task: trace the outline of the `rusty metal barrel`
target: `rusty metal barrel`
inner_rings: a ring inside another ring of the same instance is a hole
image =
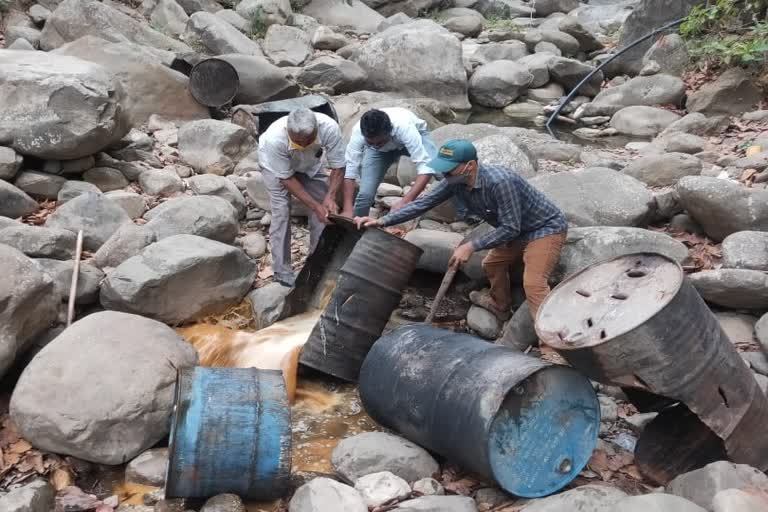
[[[357,381],[359,370],[370,348],[382,333],[393,311],[396,307],[423,251],[418,247],[381,229],[367,229],[356,243],[340,270],[336,284],[329,301],[303,349],[300,358],[301,364],[348,381]]]
[[[530,498],[545,496],[558,491],[574,479],[586,465],[596,444],[600,423],[600,406],[590,381],[572,368],[550,364],[505,347],[490,343],[470,335],[418,324],[401,327],[380,338],[371,349],[360,371],[359,390],[364,408],[375,421],[398,432],[410,440],[496,482],[505,490],[518,496]]]
[[[554,289],[544,301],[537,315],[536,328],[540,340],[558,351],[570,364],[597,381],[672,399],[673,404],[659,400],[660,407],[674,407],[674,403],[682,403],[722,440],[731,460],[768,470],[768,438],[761,433],[768,420],[768,401],[748,368],[693,285],[686,279],[683,270],[678,263],[660,254],[641,253],[626,255],[596,264],[570,277]],[[648,468],[650,477],[662,482],[665,478],[666,468]]]
[[[169,459],[164,496],[171,498],[205,498],[224,493],[234,493],[244,498],[256,500],[271,500],[284,496],[288,490],[291,465],[291,432],[290,409],[282,371],[248,368],[220,368],[195,367],[180,369],[177,378],[169,448]]]
[[[189,90],[197,102],[208,107],[220,107],[229,103],[233,100],[238,92],[240,85],[238,72],[232,65],[224,60],[215,58],[210,58],[201,61],[194,65],[189,74]]]

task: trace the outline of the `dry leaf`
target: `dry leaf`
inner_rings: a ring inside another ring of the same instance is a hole
[[[267,279],[273,276],[274,274],[273,269],[270,267],[265,267],[265,268],[261,270],[258,274],[258,278],[261,279]]]
[[[32,449],[32,445],[24,439],[18,441],[10,446],[10,452],[12,453],[21,454],[26,452]]]
[[[462,478],[462,479],[451,482],[444,483],[444,488],[449,491],[461,495],[466,496],[470,496],[476,488],[480,487],[480,483],[476,480],[469,478]]]
[[[631,464],[621,468],[620,472],[625,474],[637,480],[644,480],[638,469],[636,465]]]
[[[52,484],[57,492],[62,490],[73,485],[74,483],[74,479],[69,471],[61,468],[54,470],[52,477]]]

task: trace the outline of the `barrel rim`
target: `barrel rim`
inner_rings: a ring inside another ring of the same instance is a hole
[[[424,250],[418,246],[383,229],[378,227],[364,227],[358,228],[355,224],[353,218],[343,216],[336,214],[329,214],[328,218],[335,223],[349,230],[355,231],[359,231],[363,233],[370,231],[382,234],[385,238],[397,243],[403,247],[411,250],[420,257],[424,252]]]
[[[609,343],[632,331],[652,318],[665,308],[677,297],[685,282],[685,273],[680,263],[665,254],[649,251],[642,251],[621,255],[596,262],[577,272],[563,280],[549,293],[540,306],[534,322],[535,332],[540,340],[559,351],[576,351]],[[540,319],[550,301],[554,300],[555,292],[585,274],[600,266],[623,259],[633,259],[639,257],[650,257],[660,258],[675,266],[680,277],[675,287],[675,293],[668,294],[663,300],[658,301],[658,306],[650,316],[639,320],[634,325],[628,326],[625,330],[618,331],[606,340],[592,340],[584,343],[569,345],[559,341],[559,337],[552,333],[542,329]]]
[[[178,424],[180,411],[178,406],[181,396],[182,381],[187,377],[190,372],[193,372],[195,367],[184,367],[177,369],[176,381],[174,387],[174,399],[172,407],[171,422],[169,434],[168,453],[169,460],[167,464],[165,473],[164,494],[170,498],[176,498],[176,480],[175,472],[172,473],[172,468],[176,466],[177,452],[177,442],[175,434]]]
[[[215,57],[211,57],[202,60],[192,67],[189,73],[189,81],[192,82],[192,78],[196,70],[212,60],[224,65],[223,67],[228,68],[234,75],[235,81],[233,94],[226,101],[219,103],[208,101],[204,98],[200,97],[196,93],[194,88],[190,86],[188,88],[190,93],[197,102],[204,106],[217,108],[232,102],[237,95],[240,87],[239,75],[236,68],[230,63],[223,59]]]

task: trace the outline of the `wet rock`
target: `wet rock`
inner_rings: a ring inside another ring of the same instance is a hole
[[[134,315],[112,312],[98,312],[77,321],[40,352],[27,367],[16,385],[10,404],[11,417],[25,438],[40,449],[73,456],[96,463],[119,464],[129,460],[156,443],[168,433],[176,369],[198,364],[196,351],[170,328],[158,322]],[[92,386],[94,375],[99,375],[99,386]]]
[[[321,86],[330,88],[337,94],[352,92],[361,88],[367,78],[366,72],[355,63],[337,56],[327,56],[323,55],[313,60],[302,69],[297,79],[304,86],[310,88]]]
[[[0,146],[0,179],[8,181],[12,180],[14,178],[21,167],[23,161],[23,157],[11,148]]]
[[[49,512],[54,509],[54,504],[55,490],[48,482],[41,480],[37,480],[24,486],[13,490],[7,494],[0,498],[0,510],[7,512]]]
[[[31,226],[19,223],[19,225],[0,228],[0,243],[13,247],[30,257],[37,258],[72,259],[75,252],[76,235],[69,230]]]
[[[332,26],[349,26],[363,32],[372,33],[385,30],[387,26],[384,21],[390,21],[390,17],[386,19],[379,13],[358,0],[313,0],[301,10],[303,14],[311,16],[323,25]],[[401,13],[404,18],[408,16]]]
[[[470,308],[467,317],[467,325],[480,336],[486,339],[493,340],[499,336],[502,327],[496,316],[490,312],[473,304]]]
[[[680,35],[674,33],[662,35],[648,50],[643,58],[644,66],[650,62],[655,62],[659,65],[661,73],[677,76],[681,76],[690,62],[690,57],[685,42]]]
[[[691,282],[706,301],[710,303],[729,308],[738,309],[768,309],[768,274],[759,271],[739,269],[720,269],[703,271],[690,276]]]
[[[659,187],[675,185],[682,177],[701,174],[702,164],[698,158],[687,154],[679,153],[663,153],[665,154],[643,156],[631,162],[624,168],[623,172],[628,175],[634,177],[650,186]]]
[[[411,489],[407,482],[401,478],[389,472],[381,472],[367,475],[360,478],[355,482],[355,488],[361,495],[366,505],[370,508],[375,508],[383,505],[393,500],[403,499],[409,497],[411,493]]]
[[[418,246],[424,251],[418,262],[417,269],[443,274],[447,269],[449,260],[454,250],[461,242],[463,238],[462,234],[442,231],[437,231],[422,229],[416,229],[407,233],[404,239]],[[479,279],[483,277],[482,262],[484,255],[480,253],[475,253],[461,270],[464,274],[473,279]]]
[[[450,108],[468,109],[466,72],[463,64],[461,43],[449,31],[428,20],[421,20],[416,22],[394,26],[372,37],[351,55],[351,60],[357,63],[368,75],[367,86],[372,91],[397,91],[402,94],[424,96],[445,102]],[[429,61],[414,60],[413,55],[431,55]]]
[[[671,124],[681,118],[679,115],[671,111],[655,107],[641,106],[633,106],[623,108],[614,114],[609,125],[620,133],[633,136],[643,137],[656,136]]]
[[[501,166],[511,170],[526,178],[535,176],[538,170],[538,160],[525,145],[520,144],[512,137],[504,135],[492,135],[478,139],[474,143],[480,161],[487,165],[492,165]]]
[[[735,268],[768,271],[768,233],[756,231],[743,231],[731,234],[724,239],[722,244],[723,268]]]
[[[213,120],[202,120],[185,124],[179,131],[179,151],[181,159],[193,167],[197,172],[221,175],[230,174],[238,162],[254,149],[255,141],[245,129],[232,123]]]
[[[95,185],[82,181],[78,181],[70,180],[65,183],[59,191],[57,198],[57,204],[60,206],[69,201],[85,193],[94,193],[99,194],[102,192]]]
[[[506,60],[499,60],[479,67],[472,76],[469,83],[469,96],[473,103],[492,108],[502,108],[508,105],[523,94],[533,80],[533,76],[525,66],[520,65],[515,62]]]
[[[758,470],[747,465],[735,464],[724,461],[708,464],[703,468],[678,476],[667,485],[666,492],[686,499],[700,506],[710,510],[715,496],[721,491],[730,489],[754,488],[768,492],[768,477]]]
[[[168,461],[168,448],[150,449],[134,459],[127,465],[125,477],[126,482],[150,486],[162,487],[165,482],[165,474]]]
[[[257,329],[262,329],[271,325],[279,319],[283,311],[285,303],[285,298],[292,289],[275,282],[273,282],[254,290],[249,296]]]
[[[681,179],[678,183],[677,188],[681,204],[693,219],[702,226],[708,236],[717,241],[721,241],[730,234],[741,231],[768,231],[768,191],[749,189],[737,183],[712,177],[689,176]]]
[[[367,512],[368,508],[359,493],[353,488],[328,478],[316,478],[298,489],[291,500],[289,507],[289,512],[326,512],[331,510],[341,512]]]
[[[105,194],[105,197],[114,204],[121,208],[132,219],[136,219],[142,217],[148,208],[145,200],[142,196],[134,192],[124,191],[115,191]]]
[[[752,343],[754,340],[755,325],[758,319],[754,316],[731,312],[717,312],[715,314],[721,327],[725,332],[732,343]]]
[[[232,494],[222,494],[208,499],[199,512],[246,512],[245,506],[239,496]]]
[[[115,269],[101,285],[101,303],[107,309],[129,312],[155,318],[170,324],[178,324],[219,312],[240,301],[251,287],[256,273],[254,262],[239,249],[208,239],[191,235],[179,235],[169,237],[149,246],[139,255],[127,260]]]
[[[30,196],[37,199],[52,200],[56,199],[61,188],[67,180],[62,177],[50,174],[34,171],[22,171],[17,176],[13,184]]]
[[[585,107],[584,116],[612,115],[624,108],[634,106],[654,106],[668,104],[681,106],[685,95],[685,85],[679,77],[669,75],[659,74],[645,77],[636,77],[621,85],[608,88],[599,93],[590,104]]]
[[[414,492],[419,493],[424,496],[436,496],[445,494],[445,490],[442,485],[436,480],[432,478],[424,478],[414,482],[412,487]]]
[[[139,183],[144,193],[153,196],[169,196],[182,191],[184,186],[182,181],[176,172],[170,170],[152,169],[148,169],[141,173],[139,177]]]
[[[594,68],[577,60],[563,57],[552,56],[548,67],[551,78],[556,82],[564,86],[569,91],[571,90],[589,74]],[[585,84],[580,89],[581,94],[592,97],[597,95],[600,91],[600,87],[604,78],[602,72],[598,72]]]
[[[156,236],[155,232],[145,226],[140,226],[132,223],[128,223],[119,227],[115,232],[99,249],[94,256],[94,262],[96,266],[102,269],[109,268],[115,268],[128,259],[141,253],[142,250],[156,241]]]
[[[531,501],[525,508],[525,512],[559,512],[565,510],[572,512],[613,512],[617,503],[626,498],[627,494],[618,489],[605,486],[587,485],[545,498]]]
[[[768,493],[737,489],[727,489],[717,493],[714,498],[712,504],[712,508],[713,512],[761,512],[768,509]]]
[[[474,500],[472,498],[461,496],[426,496],[406,501],[399,504],[396,510],[400,512],[477,512],[478,510]]]
[[[364,476],[384,471],[390,472],[409,482],[433,476],[439,469],[437,463],[426,450],[402,438],[390,434],[378,432],[373,432],[359,435],[345,439],[339,443],[332,453],[332,464],[334,469],[345,481],[353,482]]]
[[[83,180],[94,185],[103,192],[108,192],[122,189],[128,186],[129,182],[119,170],[106,167],[96,167],[87,171],[83,175]]]
[[[246,19],[250,20],[256,15],[261,16],[265,24],[269,26],[276,24],[283,25],[288,22],[293,12],[290,2],[287,0],[245,0],[238,3],[236,9],[237,13]]]
[[[174,235],[186,234],[198,236],[229,244],[233,242],[239,231],[237,220],[237,212],[228,201],[216,196],[184,196],[167,201],[147,212],[143,217],[150,221],[145,225],[157,234],[158,241]]]
[[[81,228],[83,231],[84,249],[95,252],[122,225],[131,221],[126,211],[103,195],[92,193],[85,193],[71,200],[52,213],[46,221],[45,227],[64,229],[77,233]]]
[[[741,68],[733,68],[726,71],[716,80],[703,85],[700,89],[690,95],[686,104],[689,111],[694,112],[732,114],[740,114],[753,108],[762,98],[762,93],[752,82],[751,76]]]
[[[265,254],[267,249],[267,241],[262,234],[254,232],[248,234],[240,240],[244,251],[251,257],[255,259],[259,258]]]
[[[531,184],[544,193],[562,209],[570,223],[580,227],[591,226],[642,226],[648,222],[655,208],[653,196],[643,183],[631,177],[610,169],[593,168],[577,172],[562,172],[553,174],[536,176],[530,180]],[[612,190],[611,195],[603,194],[603,190]]]
[[[661,493],[652,493],[645,495],[628,497],[616,503],[616,509],[625,512],[646,512],[650,510],[657,512],[707,512],[705,509],[685,499],[673,495]]]

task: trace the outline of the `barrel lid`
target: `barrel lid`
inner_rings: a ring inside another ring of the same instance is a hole
[[[677,262],[663,255],[654,253],[637,253],[622,256],[593,265],[566,279],[550,293],[540,307],[536,320],[536,330],[539,338],[549,345],[559,350],[570,350],[598,345],[628,332],[645,323],[668,305],[680,289],[684,278],[683,270]]]
[[[239,89],[239,76],[236,70],[230,63],[218,58],[210,58],[197,63],[192,69],[189,76],[189,90],[197,102],[209,107],[220,107],[229,103],[234,99]]]

